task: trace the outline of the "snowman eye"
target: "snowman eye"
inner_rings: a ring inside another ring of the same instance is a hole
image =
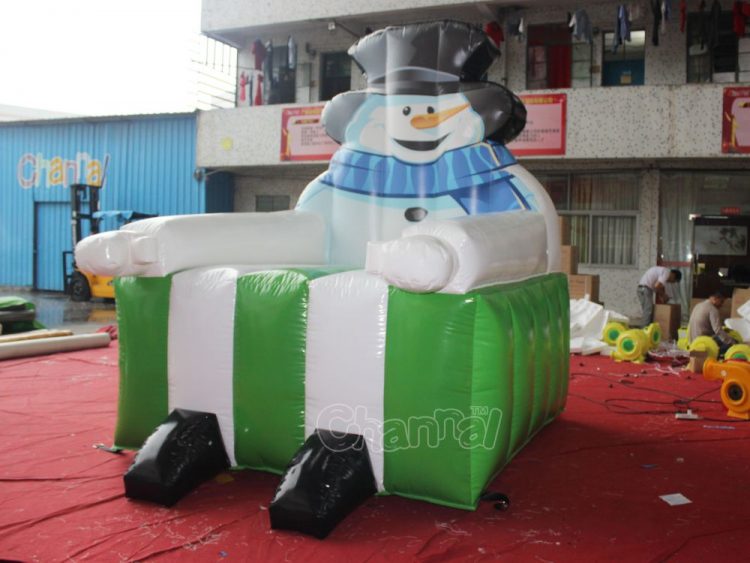
[[[432,106],[428,106],[427,109],[427,113],[429,114],[433,114],[435,112],[435,108]]]
[[[402,111],[403,115],[408,116],[411,112],[411,107],[409,106],[405,106]]]

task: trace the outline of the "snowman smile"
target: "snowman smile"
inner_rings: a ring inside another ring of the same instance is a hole
[[[433,141],[415,141],[396,139],[392,139],[398,144],[410,150],[421,151],[428,151],[435,150],[449,135],[448,133],[442,137]]]
[[[369,96],[359,108],[346,130],[345,145],[352,150],[393,157],[407,163],[418,164],[433,162],[447,152],[480,142],[484,135],[484,124],[479,114],[473,109],[465,95],[460,93],[435,96],[410,94],[385,96],[377,95]]]

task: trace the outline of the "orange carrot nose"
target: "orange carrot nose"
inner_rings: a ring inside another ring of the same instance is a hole
[[[462,105],[439,112],[431,114],[421,114],[412,118],[410,122],[413,127],[417,129],[426,129],[436,127],[436,126],[462,111],[471,105],[467,103]]]

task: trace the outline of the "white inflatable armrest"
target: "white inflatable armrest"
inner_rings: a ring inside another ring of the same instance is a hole
[[[415,235],[381,243],[368,243],[366,270],[372,273],[379,273],[389,284],[416,292],[435,292],[446,286],[455,273],[455,259],[451,248],[435,237],[419,235]]]
[[[415,292],[440,291],[444,293],[462,294],[479,287],[519,280],[548,272],[547,233],[544,214],[528,211],[517,211],[470,216],[453,219],[423,222],[405,229],[400,240],[368,244],[366,268],[368,272],[382,275],[391,285]]]
[[[276,264],[315,265],[325,263],[327,250],[326,227],[324,219],[319,214],[297,211],[286,211],[271,213],[233,213],[158,217],[128,224],[118,231],[103,233],[85,238],[76,246],[75,255],[78,268],[99,275],[115,276],[140,275],[153,277],[166,275],[190,268],[231,264]]]

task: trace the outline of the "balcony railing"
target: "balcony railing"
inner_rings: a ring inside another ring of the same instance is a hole
[[[566,151],[564,156],[541,158],[592,159],[658,159],[727,157],[722,152],[722,121],[723,85],[683,85],[679,86],[640,86],[558,90],[567,95]],[[234,167],[263,166],[284,164],[280,157],[282,109],[296,105],[278,105],[208,111],[199,114],[197,157],[198,165],[206,167]]]

